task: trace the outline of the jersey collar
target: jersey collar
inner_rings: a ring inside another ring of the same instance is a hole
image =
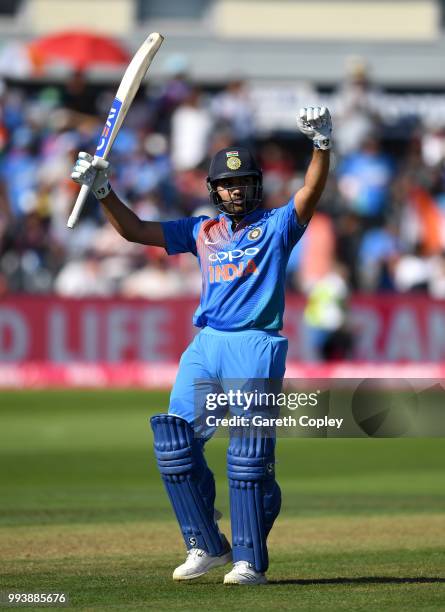
[[[258,220],[262,216],[264,212],[264,208],[260,207],[250,213],[245,216],[238,224],[234,230],[232,230],[232,218],[228,215],[224,213],[220,213],[220,219],[224,218],[228,229],[230,234],[240,230],[240,229],[244,229],[254,222]]]

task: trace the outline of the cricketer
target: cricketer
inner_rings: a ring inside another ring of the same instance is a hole
[[[208,383],[208,390],[214,392],[216,386],[225,391],[226,380],[283,380],[288,340],[278,333],[282,329],[285,289],[285,271],[290,253],[305,231],[321,195],[328,176],[332,126],[329,110],[324,107],[308,107],[300,110],[297,120],[297,128],[311,140],[315,148],[302,186],[283,207],[268,209],[262,208],[262,171],[248,149],[235,146],[219,151],[211,161],[207,182],[210,198],[218,213],[213,219],[203,216],[164,222],[141,221],[113,192],[108,179],[109,163],[83,152],[79,155],[70,177],[77,183],[90,186],[109,220],[118,232],[129,241],[166,248],[168,254],[191,252],[198,258],[202,274],[202,290],[200,304],[194,316],[194,324],[202,329],[182,355],[167,414],[159,414],[151,418],[157,464],[187,548],[187,559],[173,571],[173,580],[189,580],[204,575],[213,568],[233,562],[233,569],[224,576],[224,584],[252,585],[265,584],[268,565],[267,537],[280,510],[281,492],[275,478],[275,436],[252,435],[250,428],[240,428],[235,436],[231,429],[227,455],[232,539],[231,546],[218,527],[219,514],[214,508],[215,482],[204,456],[204,446],[215,430],[202,428],[202,413],[206,409],[196,401],[197,386]]]

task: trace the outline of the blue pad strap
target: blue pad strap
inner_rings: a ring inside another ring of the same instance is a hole
[[[274,461],[275,438],[264,437],[258,429],[253,427],[232,429],[230,443],[227,455],[230,493],[230,500],[233,558],[234,562],[242,560],[250,562],[257,571],[264,572],[268,569],[268,555],[266,539],[280,510],[281,504],[281,491],[275,480]]]
[[[193,430],[189,423],[183,419],[174,415],[163,414],[151,417],[151,424],[154,435],[154,448],[158,466],[166,489],[181,529],[187,548],[197,548],[205,550],[212,555],[220,555],[223,549],[220,534],[214,518],[215,484],[213,476],[206,463],[203,453],[203,444],[201,440],[195,439]]]

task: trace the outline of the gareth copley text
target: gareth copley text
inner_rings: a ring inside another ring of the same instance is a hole
[[[307,415],[302,415],[297,418],[292,416],[274,417],[269,417],[262,415],[254,415],[250,418],[245,416],[239,416],[235,415],[227,418],[223,417],[219,418],[212,414],[206,416],[206,425],[209,427],[247,427],[251,426],[258,427],[299,427],[320,429],[323,428],[330,428],[341,429],[344,418],[330,418],[326,416],[314,418]]]

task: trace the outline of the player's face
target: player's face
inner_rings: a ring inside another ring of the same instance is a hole
[[[247,176],[243,177],[231,177],[218,180],[216,184],[216,189],[221,200],[221,201],[228,212],[235,215],[245,213],[245,205],[246,199],[250,199],[254,197],[256,178],[253,176]]]

